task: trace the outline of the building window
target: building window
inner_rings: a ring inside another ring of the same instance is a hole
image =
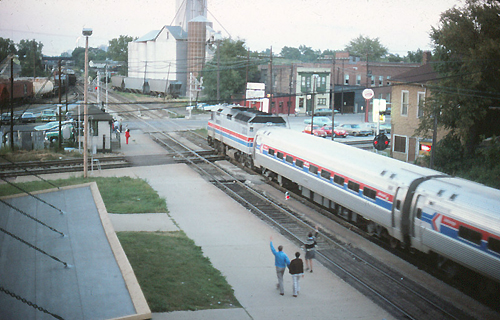
[[[324,77],[321,77],[321,85],[324,86],[326,85],[326,76],[322,76]]]
[[[391,95],[392,94],[388,93],[386,95],[386,103],[391,103]]]
[[[311,87],[311,77],[307,77],[306,80],[306,85],[307,89],[310,89]]]
[[[349,85],[349,76],[347,73],[345,76],[344,83],[345,85]]]
[[[386,79],[386,85],[389,86],[391,85],[390,78],[391,80],[391,76],[387,76]]]
[[[418,118],[422,117],[424,113],[425,97],[425,92],[418,92],[417,101],[417,118]]]
[[[361,83],[361,75],[357,75],[356,80],[356,85],[360,85]]]
[[[394,151],[397,152],[406,153],[406,137],[404,136],[396,136],[395,134],[394,139]]]
[[[318,105],[326,106],[326,98],[318,98]]]
[[[372,74],[370,78],[371,78],[371,85],[374,85],[375,83],[375,78]]]
[[[401,114],[402,116],[406,116],[408,115],[409,97],[409,92],[407,91],[402,91],[401,104]]]
[[[306,79],[303,75],[301,78],[301,86],[304,87],[305,87],[306,83]]]
[[[379,76],[379,84],[377,85],[382,86],[383,86],[383,76]]]

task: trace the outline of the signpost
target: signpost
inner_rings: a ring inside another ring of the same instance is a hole
[[[364,89],[362,93],[363,98],[366,100],[365,115],[365,122],[368,122],[368,117],[369,111],[368,113],[369,106],[369,102],[374,96],[374,91],[371,89]]]

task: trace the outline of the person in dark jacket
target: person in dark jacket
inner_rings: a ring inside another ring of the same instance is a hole
[[[296,258],[291,261],[289,267],[289,271],[292,276],[293,282],[293,297],[297,297],[300,290],[300,285],[299,281],[301,276],[304,277],[303,263],[302,259],[298,258],[300,257],[300,252],[296,252],[295,255]]]
[[[316,246],[317,245],[316,238],[318,234],[318,228],[316,225],[316,231],[314,235],[311,231],[308,235],[308,238],[304,246],[306,251],[305,257],[306,265],[306,271],[309,270],[312,274],[313,270],[313,265],[312,260],[315,256]]]

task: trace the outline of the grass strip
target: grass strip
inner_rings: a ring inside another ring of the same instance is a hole
[[[53,184],[60,187],[85,183],[93,181],[97,183],[100,192],[108,212],[113,213],[168,213],[166,202],[164,198],[160,198],[157,193],[145,180],[136,178],[124,177],[92,177],[86,179],[82,177],[73,177],[68,179],[50,180]],[[53,188],[53,186],[43,181],[32,181],[34,182],[16,183],[19,187],[29,192]],[[21,193],[20,190],[8,184],[0,184],[0,196],[4,196]]]
[[[219,271],[213,267],[209,259],[203,256],[201,248],[198,246],[181,231],[175,232],[119,232],[117,235],[137,277],[152,312],[167,312],[183,310],[195,310],[240,307],[239,303],[235,298],[233,290]]]

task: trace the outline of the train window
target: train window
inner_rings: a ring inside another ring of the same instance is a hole
[[[317,174],[318,172],[318,167],[314,166],[315,165],[310,165],[309,168],[309,172],[314,173],[312,174]]]
[[[288,154],[285,158],[286,162],[293,164],[293,157],[289,155]]]
[[[401,200],[397,200],[396,203],[396,209],[399,210],[400,210],[401,206]]]
[[[488,249],[495,252],[500,254],[500,240],[495,238],[489,237],[488,242]]]
[[[250,127],[249,130],[250,132],[254,132],[254,128],[252,127]]]
[[[359,186],[360,188],[359,184],[352,181],[349,181],[348,183],[348,187],[351,191],[352,190],[356,192],[359,192]]]
[[[330,172],[325,170],[321,170],[321,177],[325,178],[325,179],[329,180],[331,176],[331,173]]]
[[[274,156],[275,152],[275,150],[273,149],[269,149],[268,151],[269,155],[270,155]]]
[[[417,213],[416,215],[417,219],[421,219],[422,215],[422,209],[420,208],[417,209]]]
[[[284,158],[284,154],[281,152],[277,152],[277,156],[279,159],[283,159]]]
[[[228,114],[227,117],[228,120],[232,120],[232,115],[230,114]]]
[[[479,245],[481,244],[482,236],[480,232],[471,229],[460,225],[458,233],[459,237],[472,242]]]
[[[340,185],[343,186],[344,186],[345,179],[344,178],[337,175],[334,175],[334,181],[335,183]]]
[[[298,167],[302,168],[303,166],[303,161],[299,159],[296,159],[295,161],[295,165]]]
[[[363,195],[369,198],[374,199],[376,198],[376,191],[372,189],[365,187],[363,189]]]

